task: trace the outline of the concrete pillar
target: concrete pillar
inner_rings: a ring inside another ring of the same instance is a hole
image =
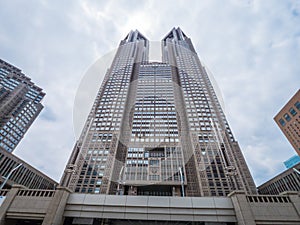
[[[0,225],[4,225],[5,223],[5,219],[6,213],[14,200],[17,195],[17,194],[20,189],[24,189],[25,187],[21,185],[13,185],[12,187],[7,194],[5,199],[1,206],[0,211]]]
[[[286,191],[279,194],[283,196],[288,196],[290,199],[300,219],[300,201],[299,192],[295,191]]]
[[[237,190],[232,192],[227,196],[231,198],[234,207],[238,225],[256,225],[254,216],[253,215],[249,204],[246,198],[246,195],[244,191]]]
[[[51,202],[48,209],[44,219],[42,225],[61,225],[63,222],[63,215],[66,204],[69,196],[71,192],[71,190],[65,187],[64,187],[58,186],[60,187],[57,187],[54,197]]]

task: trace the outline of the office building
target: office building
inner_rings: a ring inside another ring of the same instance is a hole
[[[21,140],[30,126],[43,108],[41,101],[45,94],[42,90],[32,82],[30,78],[23,74],[21,70],[10,64],[0,59],[0,185],[4,188],[10,188],[14,184],[19,184],[25,187],[35,189],[54,189],[57,184],[57,182],[47,176],[16,156],[12,154],[13,151]]]
[[[248,193],[256,193],[255,185],[238,144],[234,137],[228,124],[206,70],[200,61],[190,39],[184,34],[180,28],[174,28],[161,40],[162,56],[162,62],[150,62],[148,58],[149,52],[149,41],[138,31],[131,31],[120,43],[118,50],[99,90],[81,135],[74,148],[60,183],[76,192],[102,194],[173,196],[225,196],[234,190],[242,190]]]
[[[40,103],[45,94],[40,87],[36,86],[31,80],[30,78],[23,74],[21,70],[0,59],[0,147],[9,152],[13,151],[21,140],[28,129],[43,108],[42,104]]]
[[[258,192],[259,194],[270,195],[277,195],[283,192],[288,191],[295,191],[300,192],[300,163],[299,163],[288,169],[271,179],[258,187]]]
[[[295,150],[300,157],[300,88],[296,93],[286,104],[274,118],[275,121],[288,140]]]

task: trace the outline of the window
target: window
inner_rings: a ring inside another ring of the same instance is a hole
[[[96,184],[99,185],[103,184],[102,183],[102,180],[97,180]]]
[[[294,108],[290,108],[289,112],[290,112],[292,116],[295,116],[297,113]]]
[[[159,164],[159,160],[150,160],[150,165],[158,165]]]
[[[300,110],[300,102],[298,101],[294,104],[297,109]]]
[[[285,126],[285,121],[282,119],[280,119],[279,122],[281,125],[281,126]]]
[[[287,114],[284,114],[284,117],[287,122],[289,122],[291,120],[291,116],[290,118],[289,114],[285,113]]]

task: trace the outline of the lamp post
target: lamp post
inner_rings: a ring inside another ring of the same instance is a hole
[[[300,171],[295,168],[293,168],[294,171],[299,175],[300,175]]]
[[[184,186],[184,181],[182,167],[179,167],[180,178],[181,182],[182,196],[183,197],[185,197]]]
[[[8,177],[2,177],[5,178],[3,182],[0,187],[0,189],[3,189],[8,180],[14,171],[15,171],[20,168],[23,164],[21,162],[20,164],[11,170],[7,176]]]
[[[123,191],[121,187],[121,184],[123,184],[123,178],[124,166],[122,166],[120,171],[119,174],[118,184],[117,189],[117,193],[115,194],[119,195],[123,195]]]

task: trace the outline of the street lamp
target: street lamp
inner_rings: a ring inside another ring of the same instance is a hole
[[[181,182],[182,196],[183,197],[185,197],[184,186],[184,181],[182,167],[179,167],[180,178]]]
[[[300,175],[300,171],[295,168],[293,168],[294,171],[299,175]]]
[[[2,176],[4,177],[2,178],[5,178],[3,182],[0,187],[0,189],[3,189],[8,180],[14,171],[20,168],[23,164],[21,162],[20,164],[11,170],[7,176],[7,177]]]
[[[119,174],[118,184],[117,189],[117,193],[115,194],[119,195],[123,195],[123,191],[121,187],[121,184],[125,184],[123,182],[123,178],[124,166],[122,166],[120,171]]]

